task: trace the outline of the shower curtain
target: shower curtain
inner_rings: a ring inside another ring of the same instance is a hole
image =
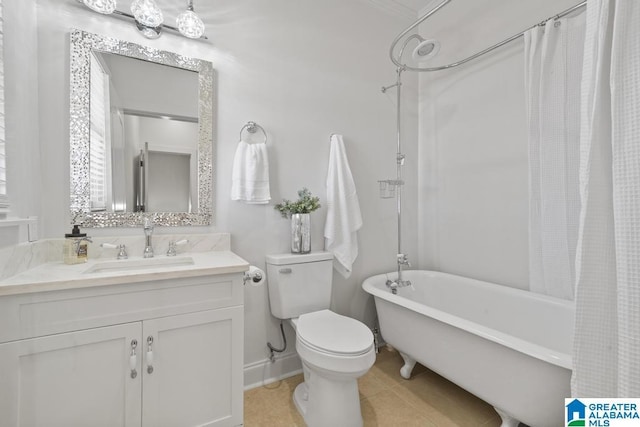
[[[640,397],[640,2],[636,0],[588,0],[582,85],[580,190],[582,205],[576,267],[576,320],[573,363],[572,394],[577,397]]]
[[[575,277],[575,254],[578,235],[580,204],[578,174],[579,170],[580,118],[580,80],[584,39],[585,13],[574,17],[548,21],[544,27],[537,26],[525,33],[525,83],[529,132],[529,263],[530,267],[529,276],[530,289],[535,292],[572,300]]]

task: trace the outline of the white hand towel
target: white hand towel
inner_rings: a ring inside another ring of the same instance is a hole
[[[327,204],[328,210],[324,233],[326,250],[334,254],[334,268],[346,278],[351,275],[352,265],[358,255],[357,231],[362,227],[362,219],[356,189],[347,158],[342,136],[333,134],[331,138],[329,164],[326,184],[327,188]]]
[[[232,173],[232,178],[231,199],[242,201],[249,204],[267,204],[270,200],[269,171],[269,165],[266,144],[262,143],[254,144],[249,144],[240,140],[235,154]]]

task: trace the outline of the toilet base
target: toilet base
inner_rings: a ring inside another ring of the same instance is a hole
[[[363,423],[357,382],[356,378],[343,381],[338,381],[321,377],[312,373],[309,376],[309,385],[305,382],[298,385],[294,391],[293,398],[296,407],[309,427],[362,427]]]
[[[308,396],[308,391],[307,386],[305,382],[304,382],[295,387],[293,397],[294,403],[299,413],[304,417],[306,413],[307,408]]]

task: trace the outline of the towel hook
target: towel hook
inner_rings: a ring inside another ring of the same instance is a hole
[[[259,128],[261,130],[264,136],[264,143],[266,144],[268,139],[267,135],[263,127],[256,123],[257,122],[249,121],[241,128],[240,133],[240,138],[242,141],[242,133],[245,129],[251,134],[255,134]]]

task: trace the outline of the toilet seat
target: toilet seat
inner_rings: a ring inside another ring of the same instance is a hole
[[[298,342],[313,351],[333,356],[350,357],[357,357],[369,353],[373,348],[373,335],[367,326],[355,319],[340,315],[328,310],[322,310],[305,314],[298,317],[296,330]]]

